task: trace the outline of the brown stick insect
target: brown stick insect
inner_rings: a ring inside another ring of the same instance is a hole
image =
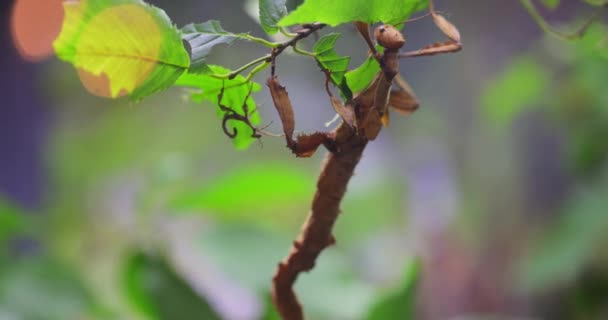
[[[335,243],[332,233],[333,226],[340,212],[339,205],[345,193],[347,185],[357,165],[368,142],[376,139],[383,126],[388,125],[389,115],[389,107],[401,113],[410,114],[419,108],[418,100],[410,87],[399,74],[399,59],[455,52],[462,49],[460,33],[446,18],[435,11],[432,0],[428,10],[437,27],[447,36],[448,41],[435,43],[415,51],[399,52],[405,43],[405,38],[399,30],[391,25],[381,25],[375,28],[372,39],[369,24],[356,21],[355,26],[366,42],[372,55],[379,63],[381,70],[368,87],[343,103],[328,90],[332,106],[342,119],[342,123],[334,131],[300,135],[294,139],[295,120],[292,106],[285,88],[281,86],[273,71],[267,82],[276,108],[281,119],[288,148],[298,157],[309,157],[323,144],[329,152],[324,161],[309,215],[298,238],[294,243],[289,255],[279,265],[273,280],[273,300],[283,319],[300,320],[304,318],[302,309],[292,288],[300,272],[312,270],[317,257],[323,249]],[[384,48],[383,53],[376,50],[374,39],[377,44]]]
[[[362,22],[355,22],[355,26],[366,42],[371,53],[381,66],[381,70],[369,86],[344,104],[327,90],[333,108],[340,116],[349,129],[350,134],[364,137],[369,141],[374,140],[382,127],[388,125],[389,115],[388,108],[392,107],[397,112],[408,115],[417,110],[419,106],[418,100],[409,85],[399,74],[399,58],[405,58],[427,56],[460,51],[462,47],[460,34],[456,27],[443,16],[435,11],[433,1],[430,1],[430,14],[438,28],[448,37],[448,41],[434,43],[415,51],[399,52],[405,43],[405,38],[399,30],[391,25],[381,25],[375,28],[374,37],[377,43],[384,48],[383,53],[378,52],[371,35],[369,24]],[[337,140],[340,129],[325,133],[320,132],[299,136],[293,139],[295,121],[291,103],[286,90],[280,84],[274,72],[267,82],[274,103],[283,125],[283,129],[288,147],[299,157],[311,156],[322,143],[331,152],[336,152],[339,144]],[[394,84],[397,88],[392,90]]]

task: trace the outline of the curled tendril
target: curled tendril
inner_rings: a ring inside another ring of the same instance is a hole
[[[239,119],[234,119],[234,117],[229,116],[231,115],[226,114],[223,119],[222,124],[222,128],[224,132],[228,137],[232,139],[236,138],[238,131],[236,127],[232,127],[232,132],[230,132],[230,130],[228,127],[228,122],[231,120],[237,120]]]
[[[218,97],[218,104],[221,110],[225,113],[222,120],[222,128],[224,132],[230,139],[234,139],[238,135],[238,131],[236,127],[229,128],[228,124],[230,120],[231,121],[238,121],[243,123],[249,127],[252,130],[251,137],[257,139],[261,138],[261,135],[256,127],[252,123],[250,118],[251,114],[249,112],[247,102],[249,98],[252,91],[253,85],[250,85],[248,93],[244,100],[243,105],[243,115],[238,113],[230,107],[226,106],[222,104],[222,100],[225,88],[223,84]]]

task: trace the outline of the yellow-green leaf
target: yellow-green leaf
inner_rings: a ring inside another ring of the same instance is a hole
[[[182,43],[180,34],[163,11],[139,0],[89,0],[87,1],[64,1],[65,16],[62,31],[54,45],[58,57],[73,64],[78,70],[85,87],[94,94],[113,98],[128,94],[136,100],[172,85],[175,81],[190,65],[189,56]]]

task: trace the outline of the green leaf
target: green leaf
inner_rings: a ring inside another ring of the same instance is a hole
[[[489,118],[499,123],[509,123],[515,117],[528,107],[532,107],[544,98],[544,95],[549,85],[550,79],[548,71],[531,58],[525,56],[516,59],[508,66],[505,71],[500,77],[489,84],[481,98],[481,104]]]
[[[139,0],[91,0],[87,1],[64,1],[65,18],[61,33],[54,43],[55,50],[59,58],[73,64],[79,71],[81,79],[88,90],[95,94],[114,98],[126,94],[137,100],[170,86],[190,65],[189,56],[182,43],[180,35],[164,12]]]
[[[340,35],[337,33],[331,33],[319,39],[313,48],[313,52],[318,63],[323,69],[329,71],[330,73],[331,82],[335,85],[340,88],[342,95],[348,99],[353,95],[345,81],[344,76],[348,68],[350,60],[350,56],[340,56],[334,51],[335,44]]]
[[[203,91],[192,95],[192,99],[197,102],[201,102],[206,100],[216,104],[218,117],[223,118],[225,114],[218,105],[218,97],[223,86],[224,88],[224,94],[222,100],[222,104],[230,108],[240,115],[244,115],[245,112],[243,107],[246,103],[252,124],[256,125],[260,123],[260,118],[256,108],[256,104],[250,93],[259,91],[261,88],[260,84],[248,80],[240,74],[232,79],[220,79],[208,74],[199,74],[185,73],[174,83],[179,86],[194,87]],[[247,125],[239,121],[229,121],[227,125],[236,130],[237,134],[233,141],[234,146],[238,149],[246,149],[255,139],[251,136],[252,131]],[[230,73],[230,70],[214,65],[208,65],[210,72],[215,75],[222,75]]]
[[[414,319],[415,315],[415,302],[417,285],[419,281],[421,270],[421,264],[419,261],[415,260],[408,265],[406,269],[405,274],[399,289],[379,299],[369,312],[365,319],[370,320],[400,319],[403,320]]]
[[[413,13],[417,11],[422,10],[428,5],[428,0],[390,0],[380,1],[358,0],[339,0],[334,1],[320,0],[306,0],[303,4],[293,11],[279,22],[278,26],[288,26],[292,25],[318,22],[334,26],[345,23],[356,21],[361,21],[371,23],[382,22],[392,24],[397,24],[403,22]]]
[[[259,12],[260,22],[265,32],[271,35],[276,33],[280,30],[276,23],[289,13],[286,7],[286,0],[259,0]]]
[[[555,9],[560,4],[560,0],[543,0],[540,2],[542,2],[544,6],[550,9]],[[592,1],[594,0],[590,0]]]
[[[189,24],[181,29],[182,38],[189,44],[191,64],[189,72],[194,73],[205,73],[210,72],[208,65],[205,62],[206,57],[210,54],[212,48],[219,44],[224,44],[229,45],[237,39],[247,39],[248,34],[237,34],[228,32],[223,29],[218,21],[214,20],[211,20],[206,22],[198,24]]]
[[[208,303],[191,288],[175,271],[165,260],[139,252],[130,257],[124,270],[123,277],[125,293],[130,302],[144,314],[151,319],[164,320],[189,319],[207,319],[211,320],[220,318]]]
[[[346,73],[345,76],[348,86],[353,93],[358,93],[362,91],[368,87],[381,69],[376,59],[370,56],[365,61],[362,65],[357,68]]]
[[[291,208],[295,210],[308,204],[311,195],[314,191],[314,178],[306,172],[297,170],[290,166],[275,164],[251,165],[238,168],[225,175],[212,180],[202,187],[178,196],[173,203],[176,209],[190,211],[194,210],[217,214],[217,218],[224,221],[237,222],[250,221],[255,224],[270,223],[279,224],[292,221],[293,216],[282,214]]]

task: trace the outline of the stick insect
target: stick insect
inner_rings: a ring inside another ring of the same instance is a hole
[[[304,319],[302,308],[293,289],[293,285],[301,272],[310,271],[322,250],[336,242],[331,231],[340,212],[339,207],[349,181],[368,142],[376,138],[384,125],[388,124],[389,107],[408,114],[418,109],[418,100],[411,89],[399,74],[399,59],[460,51],[461,47],[461,39],[458,30],[441,15],[435,12],[432,0],[430,0],[430,13],[436,25],[450,39],[446,42],[432,44],[418,50],[400,53],[400,50],[405,43],[405,38],[398,29],[390,25],[382,25],[374,29],[374,40],[385,49],[381,53],[377,51],[367,23],[357,22],[355,26],[366,42],[373,57],[379,62],[381,70],[369,86],[344,104],[329,93],[332,106],[343,119],[342,123],[333,131],[301,135],[294,139],[294,114],[286,89],[281,86],[274,72],[267,82],[276,108],[281,119],[288,148],[299,157],[307,157],[315,153],[319,146],[323,145],[329,150],[324,161],[318,181],[310,212],[300,234],[287,257],[280,263],[273,279],[273,301],[283,319],[296,320]],[[393,83],[398,88],[393,90]]]
[[[319,132],[311,134],[306,134],[293,138],[295,123],[292,106],[285,88],[281,86],[274,74],[267,81],[274,103],[280,117],[288,147],[299,157],[307,157],[313,155],[320,145],[324,145],[331,153],[339,151],[339,132],[348,131],[352,134],[358,135],[368,141],[374,140],[378,135],[382,127],[389,124],[389,107],[400,113],[408,115],[417,110],[419,106],[418,100],[412,89],[399,73],[399,59],[404,58],[427,56],[460,51],[462,47],[460,34],[456,27],[443,16],[435,11],[433,1],[430,1],[429,9],[431,17],[437,26],[449,39],[445,42],[437,42],[415,51],[399,52],[405,43],[405,38],[399,30],[391,25],[381,25],[375,28],[373,37],[378,44],[384,48],[382,54],[377,50],[370,32],[370,27],[367,23],[355,22],[355,26],[364,39],[372,55],[380,65],[381,69],[369,86],[344,104],[327,89],[333,108],[347,126],[343,129],[339,128],[332,132]]]

